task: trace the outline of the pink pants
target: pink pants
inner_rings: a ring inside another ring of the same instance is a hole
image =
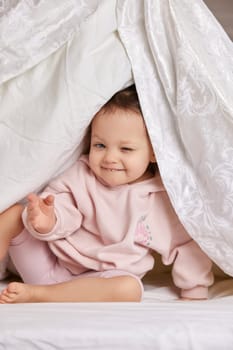
[[[48,246],[47,242],[38,240],[29,234],[27,230],[23,230],[17,237],[12,240],[9,249],[10,256],[20,276],[25,283],[32,284],[45,284],[45,285],[68,281],[68,280],[86,277],[97,277],[110,278],[110,277],[127,275],[131,276],[138,280],[143,294],[143,285],[140,278],[126,271],[121,270],[89,271],[78,275],[74,275],[60,263],[58,258],[53,253]]]

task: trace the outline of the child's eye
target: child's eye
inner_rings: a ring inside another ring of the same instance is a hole
[[[122,147],[121,150],[125,152],[129,152],[133,151],[133,149],[129,147]]]
[[[104,148],[105,148],[105,145],[101,143],[98,143],[94,144],[94,147],[99,149]]]

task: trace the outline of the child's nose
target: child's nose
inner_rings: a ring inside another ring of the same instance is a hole
[[[116,151],[112,149],[108,149],[107,151],[106,149],[104,160],[106,161],[104,162],[112,163],[117,161],[117,153]]]

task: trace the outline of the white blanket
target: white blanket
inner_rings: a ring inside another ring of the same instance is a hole
[[[202,1],[176,0],[169,1],[157,0],[138,1],[130,0],[118,0],[119,32],[131,61],[134,77],[140,97],[144,115],[155,151],[162,177],[176,211],[187,230],[213,260],[227,273],[233,275],[233,183],[232,179],[233,167],[233,44],[223,29]]]
[[[1,64],[0,77],[0,99],[1,103],[0,128],[0,212],[26,196],[29,192],[37,190],[46,184],[50,178],[69,166],[78,157],[80,150],[79,145],[86,128],[95,112],[118,90],[132,83],[132,76],[131,67],[124,48],[119,39],[115,14],[116,0],[96,0],[80,1],[72,0],[36,1],[18,0],[5,8],[5,13],[0,19],[0,60]]]
[[[0,211],[22,198],[30,191],[40,189],[49,179],[72,163],[79,153],[82,136],[93,115],[112,94],[135,80],[145,118],[164,182],[176,211],[188,231],[213,260],[226,272],[233,275],[233,237],[232,233],[233,211],[233,183],[232,179],[233,165],[233,88],[232,84],[233,46],[228,36],[202,1],[176,0],[169,1],[159,0],[132,0],[46,1],[40,0],[34,1],[18,0],[10,7],[5,9],[5,16],[0,17],[0,50],[1,72],[0,99],[1,103],[0,126]]]

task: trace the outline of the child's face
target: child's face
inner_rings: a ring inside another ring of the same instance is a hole
[[[110,113],[98,113],[95,117],[92,123],[91,134],[91,141],[89,157],[90,166],[95,175],[101,179],[105,184],[111,187],[141,181],[149,177],[147,169],[150,162],[155,162],[155,160],[151,144],[149,140],[142,116],[135,112],[118,109]]]

